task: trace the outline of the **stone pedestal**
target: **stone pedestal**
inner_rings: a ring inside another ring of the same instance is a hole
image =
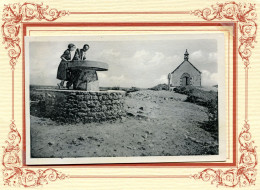
[[[69,89],[72,84],[73,89],[76,90],[96,91],[99,91],[99,83],[97,73],[95,70],[83,69],[72,69],[68,72],[70,72],[70,78],[67,84],[67,86]]]

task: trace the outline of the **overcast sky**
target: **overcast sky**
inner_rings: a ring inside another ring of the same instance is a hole
[[[189,61],[202,72],[202,85],[205,86],[213,85],[217,84],[217,40],[211,39],[190,39],[188,40],[178,39],[172,40],[152,40],[112,41],[58,41],[30,42],[29,48],[30,74],[30,84],[45,85],[56,85],[59,81],[56,77],[58,66],[60,62],[60,57],[67,48],[68,43],[74,43],[78,48],[82,48],[85,43],[89,44],[90,48],[87,53],[87,60],[99,61],[108,63],[109,67],[109,71],[99,71],[98,74],[100,86],[141,87],[145,88],[152,87],[160,83],[167,83],[167,77],[168,73],[173,71],[184,59],[185,50],[188,49],[189,54]]]

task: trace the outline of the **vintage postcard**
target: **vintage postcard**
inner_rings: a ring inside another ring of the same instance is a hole
[[[257,171],[259,167],[258,155],[259,139],[259,76],[260,44],[258,38],[259,18],[259,2],[255,0],[249,1],[188,1],[166,0],[128,1],[124,0],[74,1],[57,0],[36,2],[6,0],[0,3],[1,30],[0,59],[1,66],[0,131],[1,156],[0,189],[16,189],[28,187],[34,188],[53,189],[61,188],[65,190],[80,189],[211,189],[231,187],[247,189],[259,189],[260,183]]]
[[[106,35],[38,37],[25,37],[25,65],[26,131],[26,165],[69,164],[142,163],[183,162],[226,162],[225,75],[225,66],[224,35],[219,33],[202,34],[118,35]]]

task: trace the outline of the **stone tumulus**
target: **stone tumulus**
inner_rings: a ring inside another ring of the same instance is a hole
[[[53,90],[47,90],[43,90],[45,95],[43,105],[41,110],[41,114],[45,117],[50,118],[57,121],[69,123],[76,123],[81,122],[83,123],[96,122],[117,119],[125,115],[124,106],[124,102],[125,92],[121,91],[98,91],[94,92],[84,91]]]

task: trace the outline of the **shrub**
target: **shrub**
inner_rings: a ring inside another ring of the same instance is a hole
[[[150,90],[158,91],[163,90],[169,90],[169,89],[168,85],[164,83],[165,84],[159,84],[151,88],[147,88]]]
[[[188,95],[188,96],[193,94],[193,93],[195,89],[195,88],[191,86],[186,86],[188,87],[177,87],[173,90],[177,93],[184,94],[184,95]]]
[[[208,107],[208,113],[207,111],[208,116],[208,120],[213,122],[217,122],[218,120],[218,101],[216,100],[210,99],[212,100],[207,101],[206,104],[207,109]]]
[[[120,90],[120,87],[116,86],[114,87],[112,87],[111,90]]]
[[[215,135],[219,134],[218,133],[218,93],[214,91],[205,91],[199,88],[194,87],[190,86],[186,86],[188,87],[177,87],[173,90],[177,93],[188,95],[187,96],[186,102],[190,102],[198,105],[203,106],[207,108],[207,111],[208,121],[204,123],[202,127],[206,130],[213,133]]]

